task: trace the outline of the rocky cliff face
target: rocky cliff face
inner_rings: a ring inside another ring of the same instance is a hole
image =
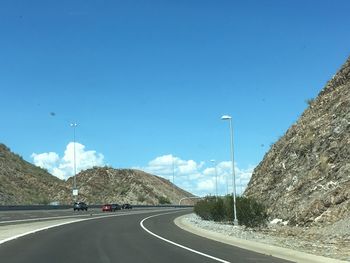
[[[308,108],[296,123],[289,128],[285,135],[274,144],[254,171],[252,177],[244,194],[259,199],[268,206],[268,211],[271,217],[289,220],[290,224],[306,225],[317,223],[331,223],[350,216],[350,57],[340,70],[327,84],[315,100],[310,101]]]

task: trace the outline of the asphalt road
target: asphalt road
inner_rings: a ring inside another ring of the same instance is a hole
[[[66,225],[35,233],[0,245],[0,263],[17,263],[21,262],[32,263],[54,263],[58,262],[71,263],[84,262],[99,263],[122,262],[149,262],[184,263],[188,262],[195,263],[218,262],[264,262],[275,263],[290,262],[234,247],[197,236],[182,230],[173,223],[172,219],[192,211],[187,209],[178,211],[158,211],[139,213],[132,213],[120,214],[114,217],[99,218]]]
[[[0,211],[0,225],[7,225],[11,224],[22,223],[55,219],[76,218],[81,218],[95,216],[100,216],[105,215],[110,213],[108,212],[102,212],[102,208],[89,208],[88,211],[74,211],[71,207],[71,209],[43,210],[29,210],[7,211]],[[118,210],[112,213],[123,213],[135,211],[149,210],[153,210],[158,208],[134,208],[132,209]]]
[[[0,224],[5,224],[9,222],[17,222],[15,221],[22,222],[29,221],[31,220],[44,218],[47,219],[59,217],[76,216],[80,216],[87,215],[91,213],[95,214],[100,212],[97,209],[85,211],[75,211],[74,213],[73,209],[63,209],[61,210],[30,210],[8,211],[0,211]]]

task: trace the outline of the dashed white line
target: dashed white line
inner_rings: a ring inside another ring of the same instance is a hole
[[[155,217],[163,215],[175,213],[180,211],[175,211],[177,212],[171,212],[154,215],[145,218],[140,222],[140,226],[148,233],[155,237],[173,245],[189,251],[214,260],[219,262],[226,263],[230,263],[230,262],[204,253],[185,246],[172,241],[162,237],[152,232],[143,225],[144,222],[149,219]]]

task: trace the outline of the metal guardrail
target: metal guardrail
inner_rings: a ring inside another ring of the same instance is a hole
[[[2,205],[4,206],[0,206],[0,211],[10,211],[29,210],[53,210],[66,209],[70,209],[74,206],[72,205]],[[188,205],[132,205],[133,208],[161,208],[159,207],[166,208],[190,208],[194,206]],[[103,204],[95,204],[93,205],[88,205],[89,208],[101,208]]]
[[[179,204],[177,205],[181,205],[181,202],[185,200],[198,199],[202,199],[205,197],[183,197],[185,198],[181,198],[179,201]]]
[[[10,205],[6,206],[0,206],[0,211],[7,211],[26,210],[50,210],[61,209],[65,209],[72,208],[72,205]]]

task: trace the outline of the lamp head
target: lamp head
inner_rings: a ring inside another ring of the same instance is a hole
[[[220,118],[223,120],[228,120],[232,119],[232,117],[228,115],[224,115]]]

